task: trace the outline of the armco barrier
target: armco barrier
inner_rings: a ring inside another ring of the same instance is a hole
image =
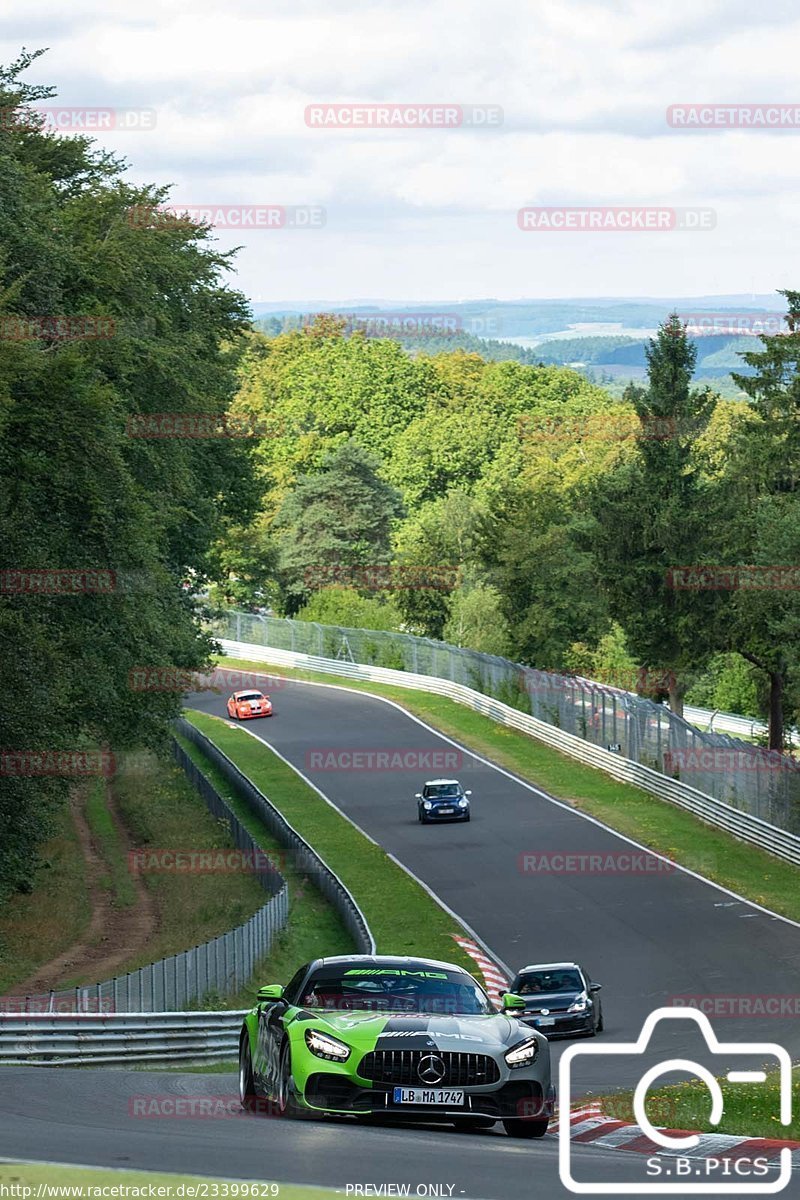
[[[612,749],[627,759],[670,776],[678,775],[689,786],[730,806],[795,835],[800,835],[800,764],[796,758],[762,749],[716,729],[701,729],[652,699],[576,675],[565,675],[528,666],[497,656],[402,632],[358,629],[221,609],[210,621],[209,630],[218,638],[306,656],[379,667],[462,686],[494,698],[597,747]]]
[[[0,1018],[0,1064],[66,1065],[78,1062],[82,1065],[112,1065],[120,1063],[158,1063],[180,1061],[216,1061],[236,1058],[244,1011],[217,1011],[159,1012],[136,1014],[6,1014]]]
[[[560,729],[468,687],[427,675],[416,675],[409,672],[348,662],[223,639],[220,644],[225,654],[246,660],[302,668],[356,680],[375,681],[446,696],[502,724],[521,731],[590,766],[603,770],[621,782],[629,783],[690,811],[702,819],[795,864],[800,865],[800,837],[735,808],[684,783]]]
[[[297,868],[312,879],[316,887],[329,901],[337,911],[346,927],[351,934],[360,953],[375,953],[375,941],[364,916],[348,889],[311,846],[293,828],[270,802],[224,753],[195,727],[181,718],[176,724],[177,731],[201,749],[221,772],[255,815],[263,822],[280,843],[292,851],[293,861]]]

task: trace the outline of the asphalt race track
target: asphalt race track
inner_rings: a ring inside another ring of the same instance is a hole
[[[500,771],[476,760],[390,704],[347,690],[290,682],[271,690],[277,715],[245,726],[272,745],[357,823],[437,893],[511,970],[530,961],[579,960],[603,986],[605,1031],[592,1045],[634,1040],[647,1014],[678,996],[775,997],[796,995],[800,966],[800,930],[682,871],[536,873],[521,869],[521,855],[617,855],[636,851],[630,844]],[[365,1126],[346,1119],[286,1123],[241,1115],[217,1119],[135,1116],[133,1097],[230,1096],[236,1091],[233,1075],[23,1067],[3,1069],[0,1093],[0,1156],[318,1184],[345,1190],[348,1184],[411,1184],[444,1184],[443,1196],[495,1199],[526,1194],[542,1200],[568,1195],[558,1178],[557,1141],[516,1142],[497,1130],[470,1133],[440,1128]],[[648,1062],[678,1054],[708,1064],[720,1075],[734,1063],[706,1057],[694,1028],[681,1021],[661,1033],[646,1057],[597,1060],[576,1081],[576,1093],[634,1084]],[[426,777],[455,775],[473,792],[473,818],[468,825],[419,826],[413,797]],[[366,750],[437,751],[456,755],[443,770],[320,769],[314,755]],[[800,1022],[791,1016],[770,1019],[741,1017],[713,1020],[718,1037],[725,1042],[778,1042],[800,1058]],[[644,1155],[576,1147],[580,1177],[606,1182],[644,1182]],[[225,696],[204,693],[191,697],[190,706],[225,717]],[[552,1042],[554,1067],[564,1044]]]
[[[624,855],[637,851],[629,842],[469,754],[390,703],[347,689],[283,681],[272,692],[276,716],[239,724],[272,745],[352,819],[438,894],[512,971],[527,963],[577,960],[603,985],[605,1042],[635,1040],[647,1015],[677,997],[796,997],[800,975],[800,927],[770,915],[681,870],[531,872],[523,869],[525,855],[548,855],[558,868],[560,855],[596,855],[625,867]],[[438,775],[455,776],[473,793],[471,822],[420,826],[414,796],[425,779]],[[313,764],[330,761],[326,755],[367,750],[393,750],[420,755],[429,750],[456,755],[446,770],[320,769]],[[778,1042],[800,1059],[800,1022],[795,1013],[772,1018],[726,1017],[714,1021],[718,1039],[731,1042]],[[596,1089],[635,1084],[642,1073],[642,1059],[594,1066],[585,1076],[585,1085]],[[694,1025],[681,1023],[657,1038],[650,1062],[669,1052],[697,1058],[700,1051]],[[191,697],[190,706],[226,717],[225,698],[208,691]],[[555,1061],[566,1042],[556,1041],[553,1045]]]

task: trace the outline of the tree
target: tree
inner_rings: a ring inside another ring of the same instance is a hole
[[[709,423],[715,400],[708,391],[690,387],[697,353],[677,315],[673,313],[647,347],[648,386],[628,388],[625,398],[632,404],[639,422],[636,454],[590,488],[587,505],[590,514],[580,533],[583,546],[592,550],[596,572],[613,618],[623,627],[631,655],[650,670],[664,673],[670,682],[669,699],[671,710],[681,716],[689,672],[700,666],[715,646],[715,617],[722,602],[718,593],[679,590],[670,585],[670,568],[704,562],[720,494],[702,475],[692,457],[692,442]]]
[[[402,615],[390,601],[366,597],[353,588],[331,587],[315,592],[310,599],[295,615],[297,619],[331,625],[374,630],[401,631]]]
[[[289,612],[293,612],[311,592],[327,585],[355,580],[371,586],[370,578],[358,568],[370,569],[389,563],[392,525],[403,509],[396,490],[378,476],[379,459],[364,450],[352,439],[325,458],[321,470],[301,477],[281,508],[274,523],[280,542],[280,568]]]
[[[185,220],[158,227],[131,220],[131,211],[151,209],[166,197],[165,190],[128,183],[121,163],[94,148],[88,137],[63,138],[46,132],[31,105],[53,91],[27,85],[21,77],[36,55],[25,55],[0,74],[0,354],[0,540],[4,575],[0,595],[0,654],[3,663],[0,714],[4,750],[73,751],[107,745],[114,754],[140,744],[163,745],[182,700],[176,690],[141,690],[134,675],[139,667],[203,667],[213,645],[197,626],[194,598],[181,582],[202,574],[209,545],[232,510],[246,518],[252,479],[243,445],[223,437],[134,436],[142,418],[163,429],[161,414],[204,415],[213,431],[230,403],[235,383],[233,348],[248,320],[245,299],[221,283],[230,260],[207,246],[210,230]],[[39,843],[46,837],[54,808],[65,801],[68,779],[4,774],[0,791],[0,895],[29,886]]]
[[[507,622],[502,610],[502,598],[497,589],[484,583],[471,584],[467,583],[454,592],[451,598],[449,618],[444,629],[444,640],[458,646],[495,655],[506,656],[511,648]]]

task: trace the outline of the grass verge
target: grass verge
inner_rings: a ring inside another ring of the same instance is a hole
[[[349,888],[369,924],[380,953],[419,955],[455,962],[473,971],[474,964],[451,937],[463,929],[420,885],[342,815],[315,792],[294,771],[256,738],[216,717],[194,711],[187,714],[189,720],[220,747],[268,798]]]
[[[287,982],[302,963],[324,955],[348,954],[354,951],[354,943],[335,910],[302,872],[295,867],[290,856],[264,824],[235,793],[225,777],[198,747],[191,742],[179,736],[178,741],[223,797],[262,850],[274,858],[289,887],[289,919],[286,927],[274,941],[270,955],[260,963],[251,984],[245,987],[238,995],[227,997],[214,1007],[245,1008],[254,1005],[257,988],[267,982]]]
[[[131,1195],[162,1195],[167,1200],[175,1200],[179,1197],[223,1195],[222,1189],[215,1192],[211,1179],[218,1181],[224,1177],[212,1177],[131,1170],[114,1170],[85,1166],[78,1166],[0,1162],[0,1195],[17,1197],[21,1200],[30,1200],[41,1186],[44,1195],[48,1188],[60,1187],[71,1189],[65,1193],[79,1200],[87,1200],[98,1195],[121,1195],[120,1191],[112,1192],[112,1188],[129,1187],[143,1190],[127,1193]],[[283,1200],[327,1200],[335,1194],[332,1190],[313,1186],[270,1182],[265,1180],[251,1181],[232,1179],[225,1194],[231,1197],[274,1197]],[[157,1188],[166,1188],[160,1193]]]
[[[788,1127],[780,1123],[779,1077],[777,1072],[768,1074],[767,1083],[749,1086],[729,1083],[724,1077],[719,1080],[724,1102],[724,1110],[720,1125],[713,1127],[709,1125],[710,1095],[705,1085],[695,1080],[655,1090],[649,1093],[645,1106],[648,1117],[655,1126],[689,1131],[702,1130],[716,1133],[787,1140],[800,1140],[800,1067],[793,1074],[793,1121]],[[598,1098],[604,1111],[616,1120],[634,1122],[631,1091]]]
[[[107,785],[104,779],[98,779],[91,784],[88,791],[86,805],[86,819],[94,841],[109,873],[98,881],[100,886],[111,893],[113,904],[118,907],[130,907],[136,903],[136,893],[128,864],[126,849],[121,832],[117,828],[107,803]]]
[[[91,916],[86,879],[86,865],[69,808],[65,805],[54,817],[54,834],[40,849],[40,863],[35,874],[32,891],[28,894],[16,894],[7,899],[0,908],[0,995],[17,982],[32,976],[41,964],[48,961],[86,931]]]
[[[200,851],[229,848],[232,844],[227,823],[215,819],[173,760],[142,751],[122,756],[113,786],[116,803],[136,848]],[[170,870],[146,872],[142,877],[157,909],[156,930],[140,953],[134,954],[122,969],[129,971],[213,938],[244,922],[265,903],[266,895],[254,875],[238,872],[199,873]]]
[[[632,785],[621,783],[597,769],[583,765],[524,734],[501,725],[449,699],[396,687],[280,667],[274,672],[284,677],[329,683],[387,697],[473,751],[492,760],[573,807],[592,816],[617,831],[770,910],[800,922],[800,892],[797,868],[698,819],[693,815]],[[219,660],[229,667],[267,673],[270,665],[225,657]]]

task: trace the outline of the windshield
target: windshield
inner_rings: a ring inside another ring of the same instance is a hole
[[[425,786],[423,794],[425,798],[457,798],[460,794],[460,786],[456,783],[448,783],[446,784],[430,784]]]
[[[251,692],[247,693],[239,694],[238,701],[241,702],[259,701],[265,698],[262,694],[257,692]]]
[[[343,964],[337,968],[321,968],[309,981],[300,1000],[303,1006],[340,1010],[364,1010],[378,1012],[481,1015],[490,1014],[494,1011],[486,995],[466,973],[429,967],[375,967],[353,968]]]
[[[513,989],[515,993],[520,995],[539,994],[550,994],[564,992],[576,992],[584,990],[584,983],[578,971],[573,968],[539,970],[523,973],[518,977]]]

